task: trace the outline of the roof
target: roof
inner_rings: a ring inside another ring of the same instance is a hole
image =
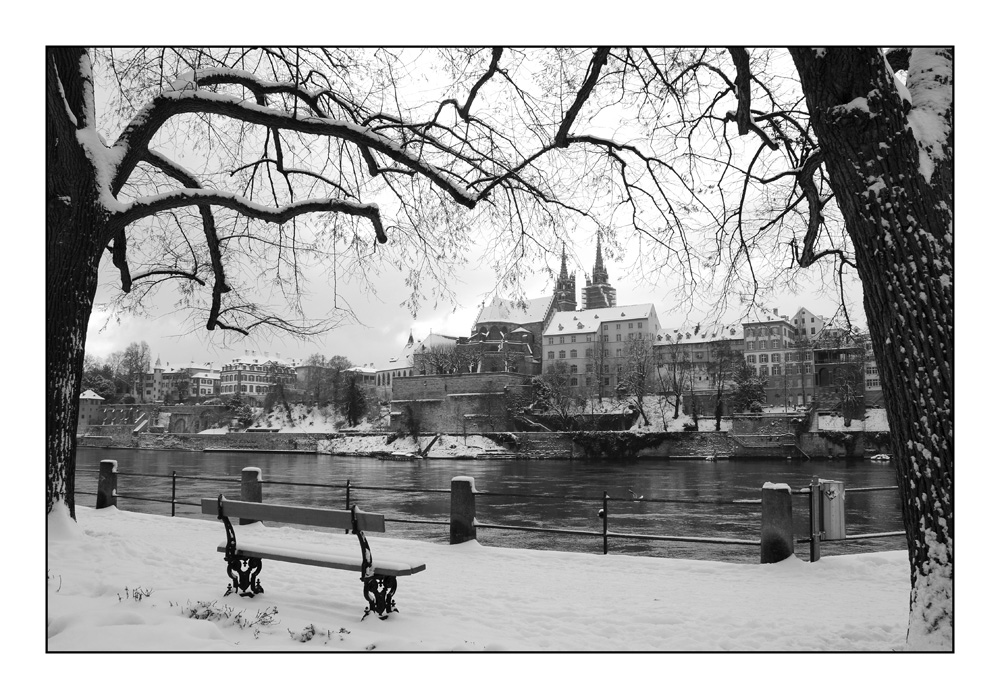
[[[720,341],[725,340],[742,341],[744,337],[742,323],[707,323],[684,328],[664,329],[653,343],[657,345],[674,344],[689,344]],[[678,332],[682,337],[677,339]]]
[[[532,299],[526,299],[522,304],[513,300],[495,297],[492,302],[482,308],[475,322],[476,327],[481,323],[498,322],[504,322],[519,325],[543,322],[546,314],[553,301],[553,295]]]
[[[104,399],[93,391],[89,389],[80,394],[79,398],[82,400],[99,400],[103,401]]]
[[[605,308],[558,312],[554,314],[552,319],[543,334],[547,336],[597,332],[602,323],[626,320],[643,320],[649,318],[655,311],[652,303]]]
[[[259,355],[258,354],[241,356],[224,363],[224,366],[235,364],[239,364],[256,365],[260,366],[272,362],[280,366],[295,368],[299,364],[297,360],[291,359],[283,359],[279,357],[271,357],[267,355]]]
[[[204,378],[217,380],[220,379],[220,373],[216,371],[212,371],[210,372],[199,372],[192,375],[191,378]]]

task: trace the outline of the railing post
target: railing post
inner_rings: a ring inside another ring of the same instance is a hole
[[[346,508],[344,509],[351,510],[351,501],[350,499],[351,483],[349,478],[346,485]],[[345,529],[345,534],[351,533],[351,529]]]
[[[603,552],[606,556],[608,552],[608,513],[609,497],[607,491],[604,491],[603,496],[603,508],[601,512],[601,516],[603,520]]]
[[[792,518],[792,495],[790,486],[783,483],[778,484],[767,482],[762,486],[761,502],[762,506],[760,554],[761,564],[781,562],[794,554],[794,542]]]
[[[819,478],[814,475],[810,487],[809,510],[810,522],[810,562],[816,562],[821,559],[820,543],[822,534],[821,523],[821,494]]]
[[[819,479],[819,487],[822,495],[820,499],[821,505],[821,521],[823,534],[822,539],[827,541],[836,540],[842,540],[846,538],[845,506],[845,487],[843,482],[839,481]]]
[[[262,490],[261,469],[257,467],[244,467],[241,473],[241,495],[240,499],[245,502],[262,502]],[[258,520],[240,518],[238,523],[242,525],[254,523]]]
[[[172,473],[172,480],[171,503],[171,517],[175,517],[176,495],[176,483],[177,473],[175,469]]]
[[[477,539],[475,497],[476,491],[474,477],[454,477],[451,482],[450,544],[457,544]]]
[[[116,460],[102,460],[100,463],[97,489],[96,504],[96,509],[101,509],[109,507],[117,507],[117,469],[118,465]]]

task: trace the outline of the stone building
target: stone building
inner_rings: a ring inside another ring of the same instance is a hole
[[[664,331],[654,339],[654,350],[657,362],[658,382],[657,391],[671,391],[677,386],[683,391],[685,412],[690,412],[692,393],[699,414],[704,415],[714,413],[718,392],[718,384],[720,377],[723,385],[723,411],[727,413],[732,409],[726,400],[734,385],[732,377],[736,362],[744,357],[744,332],[742,323],[720,324],[707,324]]]
[[[102,424],[103,409],[105,402],[103,398],[91,390],[85,390],[79,397],[79,408],[77,428],[77,434],[85,433],[90,425]]]
[[[559,363],[565,363],[569,376],[569,388],[579,387],[583,395],[610,395],[620,380],[628,354],[628,343],[643,340],[652,345],[657,335],[662,333],[653,303],[626,306],[557,312],[548,323],[543,336],[542,361],[542,375],[558,370]]]
[[[247,403],[257,405],[261,404],[274,385],[294,386],[297,380],[296,367],[298,362],[294,360],[281,361],[280,354],[271,359],[266,352],[263,356],[253,353],[236,358],[224,364],[220,376],[220,397],[226,401],[238,396]]]

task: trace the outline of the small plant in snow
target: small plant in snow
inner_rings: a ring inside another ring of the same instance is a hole
[[[124,598],[121,594],[118,594],[119,602],[126,600],[131,597],[134,601],[139,602],[145,597],[149,597],[153,591],[149,588],[134,588],[130,591],[126,586]]]
[[[262,611],[258,609],[255,616],[252,620],[247,616],[245,610],[237,611],[229,605],[223,605],[220,609],[215,601],[207,602],[200,601],[195,604],[182,607],[181,612],[189,618],[212,621],[223,626],[235,626],[241,629],[251,629],[255,638],[259,637],[261,627],[273,625],[278,621],[276,616],[279,610],[274,606],[267,607]]]

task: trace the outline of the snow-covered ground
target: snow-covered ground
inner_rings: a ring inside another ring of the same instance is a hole
[[[491,548],[474,542],[453,546],[378,536],[369,537],[375,557],[425,561],[426,571],[400,579],[396,598],[400,612],[383,621],[373,616],[360,621],[365,605],[357,573],[265,561],[261,577],[265,593],[254,598],[222,596],[228,580],[217,546],[226,537],[219,522],[78,507],[75,524],[62,508],[48,518],[47,645],[49,651],[303,651],[468,651],[887,651],[903,647],[907,622],[908,570],[905,551],[832,557],[811,564],[795,558],[767,566],[671,559]],[[236,529],[291,546],[356,552],[357,540],[349,535],[258,523]]]

